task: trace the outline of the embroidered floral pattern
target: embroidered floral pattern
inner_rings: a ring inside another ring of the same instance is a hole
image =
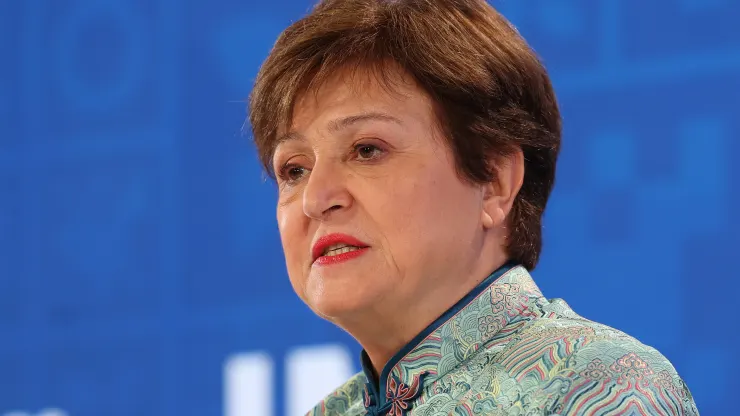
[[[648,364],[635,353],[630,353],[618,359],[616,363],[612,364],[610,368],[615,374],[619,375],[618,383],[622,384],[626,380],[643,381],[646,376],[651,376],[653,371]]]
[[[494,313],[500,312],[504,310],[514,310],[518,306],[520,298],[520,288],[519,284],[513,284],[505,283],[494,287],[493,288],[491,298],[492,308]]]
[[[587,379],[600,380],[611,378],[611,375],[605,364],[599,359],[595,359],[588,363],[586,369],[580,372],[579,375]]]
[[[479,318],[478,323],[479,323],[478,328],[481,334],[486,338],[490,338],[495,334],[502,329],[505,324],[505,320],[501,317],[495,317],[492,315],[486,315]]]
[[[657,386],[672,392],[674,392],[677,390],[677,386],[675,384],[671,375],[667,370],[664,370],[655,375],[653,379],[653,383]]]
[[[364,392],[364,406],[365,408],[369,408],[375,405],[372,395],[369,392],[369,385],[365,383]]]
[[[516,266],[508,271],[411,349],[390,371],[383,399],[376,397],[364,387],[367,380],[362,373],[334,392],[310,412],[309,416],[469,416],[562,414],[633,414],[637,408],[643,414],[668,414],[686,416],[699,416],[690,392],[668,361],[658,352],[621,332],[578,316],[563,301],[544,299],[525,269]],[[424,379],[425,374],[433,375],[430,382]],[[372,401],[384,402],[382,407]]]
[[[386,396],[388,401],[391,405],[390,409],[387,414],[389,416],[404,416],[411,407],[411,401],[415,399],[421,392],[421,377],[416,376],[410,386],[406,385],[395,380],[395,378],[391,378],[390,382],[387,389]]]

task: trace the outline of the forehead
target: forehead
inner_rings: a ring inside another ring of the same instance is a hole
[[[314,87],[297,96],[293,107],[292,116],[288,124],[291,131],[306,128],[314,123],[329,124],[335,118],[373,112],[381,112],[388,113],[400,118],[425,116],[431,109],[431,101],[427,94],[418,86],[411,76],[393,65],[382,69],[365,69],[343,70],[323,80]]]

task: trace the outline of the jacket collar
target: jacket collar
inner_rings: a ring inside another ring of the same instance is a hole
[[[495,271],[467,295],[403,347],[384,367],[379,379],[374,378],[369,357],[362,350],[361,359],[364,374],[368,380],[365,393],[365,404],[370,414],[388,412],[400,415],[404,414],[411,402],[421,391],[425,382],[442,377],[449,371],[456,368],[487,342],[506,337],[519,327],[516,322],[529,320],[538,315],[535,301],[543,296],[525,268],[519,265],[507,264]]]

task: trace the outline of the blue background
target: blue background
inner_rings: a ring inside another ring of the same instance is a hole
[[[287,280],[274,215],[275,189],[263,176],[248,137],[241,133],[247,95],[258,67],[282,29],[309,10],[309,0],[257,2],[229,0],[0,0],[0,365],[0,412],[58,406],[72,415],[210,415],[222,413],[222,367],[225,357],[236,352],[264,350],[278,359],[295,346],[344,342],[354,354],[359,350],[347,335],[314,317],[294,296]],[[579,314],[625,331],[664,352],[687,382],[703,415],[735,414],[740,383],[737,252],[740,247],[740,167],[733,162],[740,148],[740,3],[728,0],[511,0],[497,3],[543,58],[553,77],[564,117],[564,139],[557,186],[545,219],[545,250],[535,277],[547,297],[564,297]],[[278,397],[275,405],[281,415],[284,406]],[[278,394],[283,381],[278,370]]]

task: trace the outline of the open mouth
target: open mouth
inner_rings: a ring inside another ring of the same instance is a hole
[[[314,264],[321,265],[326,265],[338,263],[353,259],[368,251],[369,247],[367,244],[352,236],[346,234],[334,233],[320,237],[314,244],[312,251],[312,256],[314,260]]]
[[[356,251],[361,249],[363,247],[354,246],[346,244],[336,244],[326,248],[323,252],[321,256],[331,257],[351,252]]]

